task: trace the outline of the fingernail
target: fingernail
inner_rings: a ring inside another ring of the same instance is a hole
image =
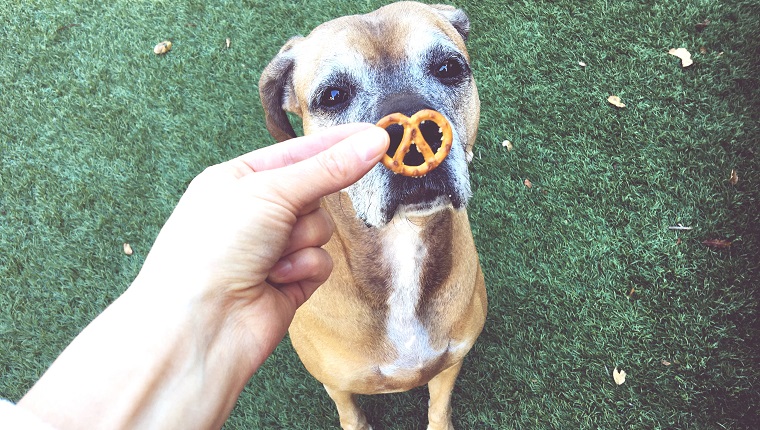
[[[381,128],[377,127],[372,127],[355,135],[358,141],[356,145],[354,146],[359,156],[365,161],[373,160],[386,151],[389,139],[387,132]]]

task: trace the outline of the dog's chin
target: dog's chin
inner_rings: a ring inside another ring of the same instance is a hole
[[[381,228],[391,222],[394,218],[403,217],[425,216],[447,208],[462,209],[466,206],[471,194],[469,180],[465,163],[452,163],[448,160],[424,177],[415,178],[395,174],[379,165],[361,180],[346,189],[354,207],[356,216],[364,222],[367,227]]]
[[[439,196],[430,200],[427,199],[423,200],[410,199],[409,203],[403,203],[399,205],[393,213],[390,218],[397,217],[405,218],[414,217],[422,217],[434,214],[435,213],[446,208],[454,207],[454,204],[449,196]]]
[[[429,176],[424,178],[408,178],[397,176],[391,182],[391,193],[383,209],[383,223],[388,223],[395,217],[425,216],[446,208],[452,207],[456,209],[462,208],[465,203],[460,193],[455,190],[448,181],[441,181]]]
[[[354,186],[347,189],[357,215],[367,227],[381,228],[389,223],[395,218],[423,217],[447,208],[461,209],[465,207],[469,196],[469,188],[459,189],[453,184],[448,181],[435,180],[429,175],[423,178],[410,178],[391,174],[392,176],[380,187],[385,191],[377,192],[378,188],[372,188],[366,184],[360,187]],[[372,189],[376,192],[368,192],[367,189]]]

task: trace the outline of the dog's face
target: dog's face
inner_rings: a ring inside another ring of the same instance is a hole
[[[389,5],[369,14],[343,17],[318,26],[307,38],[298,37],[291,39],[264,71],[259,86],[270,132],[279,141],[296,136],[284,110],[302,116],[305,133],[340,124],[355,122],[375,123],[389,113],[400,112],[409,116],[422,109],[438,110],[451,122],[454,139],[451,153],[439,167],[420,179],[397,175],[378,164],[362,179],[346,189],[358,216],[371,226],[383,226],[398,212],[432,211],[451,205],[458,209],[464,207],[471,194],[466,155],[474,144],[479,118],[479,100],[465,45],[470,22],[464,12],[448,6],[402,2]],[[423,123],[421,130],[427,141],[441,143],[437,127]],[[391,155],[402,138],[400,131],[390,126]],[[405,159],[406,164],[420,164],[420,155],[412,149]]]

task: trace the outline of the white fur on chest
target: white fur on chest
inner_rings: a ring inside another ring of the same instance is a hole
[[[380,366],[381,371],[386,377],[420,370],[428,363],[446,352],[448,346],[435,350],[430,343],[430,335],[417,316],[417,307],[422,294],[421,275],[428,250],[420,235],[421,229],[409,220],[402,217],[392,220],[383,238],[384,257],[392,266],[391,290],[388,300],[388,315],[386,323],[386,335],[395,348],[395,361]]]

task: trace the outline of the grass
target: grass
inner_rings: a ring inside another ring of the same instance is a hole
[[[760,177],[757,151],[760,133],[760,4],[750,0],[617,2],[565,0],[480,3],[462,4],[472,20],[470,47],[482,101],[481,128],[471,171],[475,192],[469,211],[489,290],[489,318],[454,392],[455,423],[460,429],[557,428],[756,428],[760,403],[758,306],[760,274]],[[261,70],[288,38],[342,14],[368,12],[384,1],[111,2],[38,0],[0,4],[0,113],[0,396],[15,400],[21,397],[68,342],[133,280],[160,227],[191,178],[207,166],[272,142],[265,130],[256,84]],[[336,428],[338,418],[328,397],[303,368],[286,340],[248,385],[226,428]],[[404,394],[365,397],[360,400],[377,430],[424,428],[427,393],[421,388]],[[685,70],[667,50],[685,46],[696,63]],[[175,42],[172,53],[156,58],[151,47],[165,38]],[[617,387],[610,374],[616,366],[628,372],[626,383]],[[701,242],[713,238],[733,241],[728,249],[711,248]],[[619,110],[605,102],[613,93],[628,106]],[[681,233],[667,228],[678,223],[694,228]],[[130,242],[136,254],[124,256],[122,243]],[[732,169],[740,176],[735,186],[727,182]],[[700,32],[694,26],[707,18],[711,23]],[[500,145],[505,139],[514,143],[513,152]]]

